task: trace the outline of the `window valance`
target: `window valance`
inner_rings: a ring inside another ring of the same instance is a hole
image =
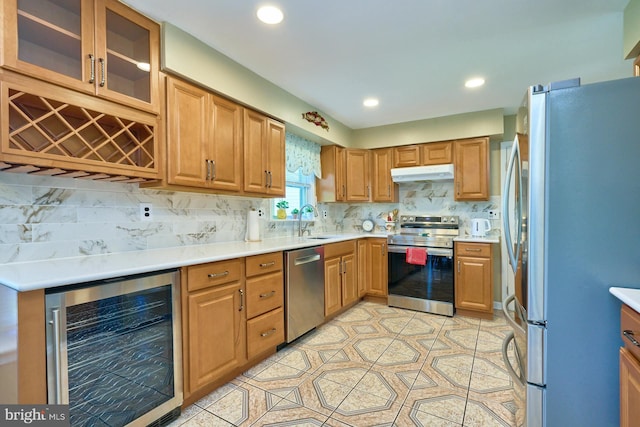
[[[316,177],[321,178],[321,164],[320,155],[321,149],[320,145],[297,135],[287,132],[285,137],[286,149],[286,167],[289,172],[295,172],[301,167],[303,175],[310,175],[314,174]]]

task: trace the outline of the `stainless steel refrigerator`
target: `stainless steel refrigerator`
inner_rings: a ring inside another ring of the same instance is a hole
[[[640,287],[640,77],[580,86],[579,79],[530,88],[517,115],[516,135],[503,188],[503,230],[511,266],[516,275],[515,287],[502,303],[514,331],[504,342],[503,353],[515,385],[518,404],[517,423],[528,427],[557,426],[605,427],[619,425],[619,368],[618,349],[622,343],[619,334],[620,302],[607,291],[610,286]]]

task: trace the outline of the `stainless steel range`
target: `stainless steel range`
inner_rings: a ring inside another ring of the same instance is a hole
[[[400,215],[400,233],[388,236],[388,281],[388,305],[426,312],[454,316],[454,266],[453,256],[454,238],[459,235],[459,217],[448,215],[444,216],[424,215]],[[427,255],[424,265],[408,262],[408,253],[413,248],[425,248]]]

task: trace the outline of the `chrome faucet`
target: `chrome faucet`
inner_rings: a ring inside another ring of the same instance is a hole
[[[302,237],[305,230],[306,232],[306,226],[304,231],[301,226],[302,222],[302,217],[304,212],[307,207],[310,207],[314,213],[314,216],[317,217],[318,213],[316,209],[313,205],[309,204],[306,204],[301,207],[299,211],[298,222],[298,237]]]

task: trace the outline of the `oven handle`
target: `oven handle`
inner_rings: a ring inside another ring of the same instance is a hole
[[[430,248],[422,247],[427,250],[427,254],[431,256],[440,256],[453,257],[453,249],[434,248]],[[391,253],[406,253],[406,250],[410,248],[421,247],[419,246],[415,246],[393,245],[388,245],[388,251]]]

